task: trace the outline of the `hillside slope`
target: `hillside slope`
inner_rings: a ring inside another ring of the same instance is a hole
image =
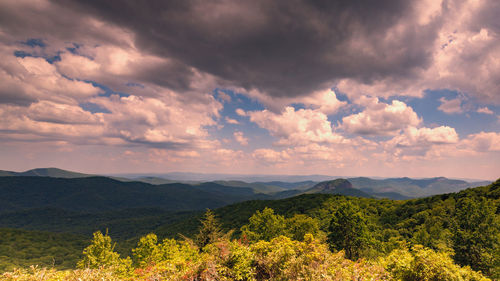
[[[456,180],[443,177],[420,179],[413,179],[405,177],[401,178],[374,179],[363,177],[359,177],[357,178],[349,178],[348,180],[352,183],[353,187],[368,193],[381,196],[388,195],[392,193],[398,194],[404,197],[410,198],[423,197],[447,193],[458,192],[467,188],[485,185],[492,183],[487,181],[470,183],[462,180]]]
[[[127,208],[156,207],[168,210],[201,210],[207,208],[215,208],[236,202],[257,198],[251,188],[235,188],[218,185],[214,183],[195,186],[184,184],[175,184],[155,185],[139,182],[123,182],[104,177],[91,177],[70,179],[46,177],[0,177],[0,212],[22,210],[33,208],[53,207],[68,210],[94,212],[123,209]]]

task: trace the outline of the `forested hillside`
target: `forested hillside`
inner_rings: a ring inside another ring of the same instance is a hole
[[[326,194],[306,194],[282,200],[252,200],[223,207],[207,213],[165,213],[164,219],[158,219],[156,227],[150,227],[147,231],[157,235],[139,234],[126,240],[118,239],[115,249],[109,237],[96,232],[93,242],[83,253],[83,258],[79,264],[81,271],[46,271],[47,276],[105,275],[123,279],[169,278],[176,280],[203,278],[210,280],[282,280],[292,277],[313,280],[343,280],[352,278],[388,280],[483,280],[487,277],[500,279],[500,179],[490,185],[468,189],[460,192],[404,201],[354,197]],[[22,251],[14,246],[14,240],[1,240],[0,256],[7,258],[2,262],[3,268],[11,270],[13,264],[23,267],[32,261],[51,268],[45,257],[54,256],[56,268],[68,268],[67,263],[57,263],[63,255],[75,265],[83,250],[70,246],[66,247],[77,251],[74,255],[64,252],[55,251],[57,238],[37,240],[28,237],[46,237],[48,233],[17,232],[17,239],[28,241],[32,247],[44,249],[44,257],[23,256]],[[40,273],[36,268],[34,273],[19,271],[3,274],[5,280]],[[154,217],[155,210],[150,209],[149,216]],[[97,253],[105,253],[105,257],[96,257]],[[116,222],[121,218],[115,213]],[[13,230],[2,230],[9,234]],[[132,210],[129,215],[132,220]]]
[[[127,208],[156,207],[166,210],[192,210],[219,207],[227,204],[259,197],[251,188],[228,187],[212,183],[206,183],[198,185],[176,184],[153,185],[140,182],[123,182],[104,177],[67,178],[39,177],[25,177],[13,176],[11,177],[0,177],[0,213],[33,208],[43,208],[47,207],[58,208],[71,211],[82,211],[91,212],[123,209]]]

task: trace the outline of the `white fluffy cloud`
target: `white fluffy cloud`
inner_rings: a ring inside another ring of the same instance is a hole
[[[84,100],[101,92],[101,89],[93,86],[89,83],[67,78],[57,71],[56,67],[42,58],[28,57],[21,58],[13,56],[15,48],[0,45],[0,56],[3,58],[0,61],[0,93],[0,103],[27,105],[38,100],[45,100],[55,102],[75,105]]]
[[[440,110],[446,113],[450,114],[457,113],[461,113],[464,111],[462,107],[462,100],[459,98],[452,99],[440,98],[441,104],[438,108]]]
[[[500,152],[500,133],[492,132],[482,132],[470,135],[460,143],[459,148],[464,149],[471,149],[478,152]]]
[[[292,107],[288,106],[279,115],[268,110],[258,111],[252,111],[246,112],[252,122],[269,131],[271,135],[279,138],[278,145],[299,145],[313,142],[322,143],[331,143],[340,142],[344,139],[332,131],[331,124],[327,117],[324,113],[315,110],[307,109],[302,109],[296,110]]]
[[[61,60],[52,64],[42,57],[14,57],[15,45],[0,44],[0,52],[3,58],[0,62],[0,113],[2,117],[0,124],[1,137],[5,139],[65,141],[83,144],[139,144],[151,146],[178,147],[176,146],[204,148],[211,147],[217,142],[208,140],[207,126],[215,125],[223,105],[211,95],[206,93],[208,88],[199,90],[195,98],[189,98],[193,93],[181,93],[153,84],[146,80],[135,80],[140,78],[139,73],[147,67],[164,62],[157,58],[141,54],[126,46],[122,49],[111,46],[81,47],[83,54],[77,55],[68,52],[60,53]],[[108,85],[120,85],[117,90],[126,90],[131,95],[123,96],[113,95],[109,97],[99,96],[103,90],[81,80],[96,80],[100,83],[109,81]],[[90,103],[105,109],[105,113],[85,111],[80,105]],[[196,91],[197,87],[205,87],[204,82],[193,82],[189,91]],[[138,82],[140,86],[127,86],[131,80]]]
[[[104,117],[105,124],[111,134],[113,134],[132,142],[172,145],[203,145],[196,143],[204,140],[208,135],[203,126],[216,125],[213,117],[217,116],[218,112],[221,108],[220,103],[212,98],[211,102],[207,104],[185,104],[177,98],[176,94],[172,92],[165,92],[161,98],[151,98],[134,96],[124,97],[114,96],[110,98],[96,98],[91,101],[109,110],[112,114],[105,114]]]
[[[359,113],[344,117],[342,120],[342,128],[349,133],[365,135],[392,135],[397,134],[400,130],[410,126],[418,126],[422,121],[412,109],[403,102],[394,99],[391,104],[379,102],[378,98],[369,98],[363,97],[358,101],[361,105],[365,106],[365,110]]]
[[[455,129],[447,126],[441,126],[434,128],[420,128],[410,127],[405,130],[404,133],[395,137],[388,142],[391,146],[398,147],[417,147],[428,146],[438,144],[450,144],[457,143],[459,140],[458,134],[456,133]]]
[[[252,153],[252,157],[258,160],[267,164],[270,164],[283,163],[290,159],[290,155],[285,151],[278,151],[271,149],[266,149],[262,148],[264,149],[258,149],[256,150]]]
[[[295,99],[293,102],[296,103],[301,103],[311,108],[328,115],[336,113],[339,109],[348,103],[338,100],[335,92],[330,89],[326,89],[328,90],[318,91],[310,94],[310,95],[300,98]],[[289,102],[292,103],[292,101]]]
[[[236,125],[240,123],[236,120],[231,118],[230,118],[226,116],[225,119],[225,121],[226,123]]]
[[[238,132],[234,132],[233,135],[235,139],[239,144],[244,146],[248,145],[248,138],[244,136],[243,132],[237,131]]]
[[[487,107],[480,107],[482,108],[478,108],[477,111],[479,113],[488,114],[490,115],[495,114]]]
[[[34,121],[40,122],[66,124],[97,124],[103,121],[103,114],[101,113],[93,114],[87,111],[83,110],[80,106],[56,103],[47,100],[43,100],[32,104],[27,108],[26,117]],[[20,111],[23,111],[23,108],[19,108]]]

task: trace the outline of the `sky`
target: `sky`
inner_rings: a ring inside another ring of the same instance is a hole
[[[89,173],[154,173],[177,172],[259,174],[403,177],[432,177],[439,176],[493,180],[500,177],[500,3],[496,0],[354,1],[247,0],[125,1],[78,0],[7,0],[0,3],[0,169],[19,171],[40,167],[55,167]]]

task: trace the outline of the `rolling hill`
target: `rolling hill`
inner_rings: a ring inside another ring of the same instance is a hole
[[[434,195],[461,191],[467,188],[490,184],[491,182],[486,181],[470,183],[462,180],[456,180],[443,177],[420,179],[413,179],[405,177],[401,178],[375,179],[364,177],[359,177],[357,178],[349,178],[348,180],[352,183],[353,187],[361,190],[367,193],[372,194],[377,197],[384,197],[394,199],[398,199],[397,196],[401,196],[401,199],[405,199],[430,196]]]
[[[31,208],[38,208],[51,207],[75,211],[97,212],[130,208],[156,207],[171,211],[178,210],[201,210],[207,208],[214,208],[240,201],[265,197],[258,195],[250,188],[236,188],[210,183],[198,185],[190,185],[177,183],[173,184],[155,185],[139,182],[123,182],[105,177],[65,178],[39,177],[27,177],[11,176],[9,177],[0,177],[0,212],[23,210]]]
[[[22,172],[4,171],[0,171],[0,177],[9,176],[20,176],[39,177],[43,177],[66,178],[74,178],[91,177],[96,175],[94,175],[81,173],[69,171],[57,168],[36,168],[38,169],[33,169]]]

